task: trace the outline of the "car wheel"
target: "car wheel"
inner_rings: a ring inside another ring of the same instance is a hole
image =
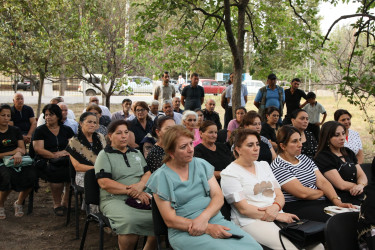
[[[96,92],[94,90],[90,89],[88,90],[86,90],[86,96],[95,96],[96,94]]]

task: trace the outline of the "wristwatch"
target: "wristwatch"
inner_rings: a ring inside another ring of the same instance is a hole
[[[341,198],[338,196],[336,196],[332,198],[332,203],[334,199],[337,199],[341,201]]]

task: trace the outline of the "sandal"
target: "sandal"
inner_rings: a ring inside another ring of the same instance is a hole
[[[1,220],[6,219],[6,216],[4,207],[0,207],[0,218]]]
[[[16,200],[14,204],[15,214],[16,217],[22,217],[24,214],[23,209],[23,205],[19,205],[17,204],[18,200]]]
[[[61,206],[59,207],[54,208],[54,212],[56,216],[63,216],[65,215],[65,211],[66,211],[65,207]]]

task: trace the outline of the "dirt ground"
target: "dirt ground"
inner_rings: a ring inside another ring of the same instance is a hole
[[[26,216],[28,200],[27,197],[24,209],[25,215],[21,218],[14,217],[14,209],[12,204],[17,198],[18,193],[12,192],[9,196],[5,204],[5,210],[7,217],[5,220],[0,220],[0,250],[28,249],[32,250],[37,249],[79,249],[80,241],[75,239],[74,213],[73,213],[69,224],[65,226],[66,217],[61,217],[55,216],[52,207],[52,197],[49,189],[49,185],[43,181],[40,181],[40,188],[38,192],[34,194],[34,208],[32,214]],[[86,238],[85,249],[98,249],[99,245],[99,225],[93,222],[89,226],[89,230]],[[104,233],[104,249],[118,249],[117,241],[117,237]],[[85,219],[85,212],[80,210],[80,236],[82,235]]]

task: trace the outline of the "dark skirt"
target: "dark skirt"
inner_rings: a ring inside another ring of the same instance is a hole
[[[1,165],[0,170],[0,191],[6,191],[13,190],[17,192],[20,192],[36,186],[38,181],[37,172],[34,166],[24,166],[20,172],[15,171],[13,168],[6,167]]]
[[[308,219],[313,221],[326,222],[331,216],[325,213],[324,210],[325,207],[334,205],[332,203],[326,200],[298,200],[300,201],[285,202],[285,204],[283,210],[284,212],[291,213],[296,215],[301,219]]]
[[[59,183],[70,182],[69,163],[69,157],[60,157],[62,158],[46,160],[47,159],[39,158],[34,162],[38,171],[38,174],[40,178],[51,183]]]

